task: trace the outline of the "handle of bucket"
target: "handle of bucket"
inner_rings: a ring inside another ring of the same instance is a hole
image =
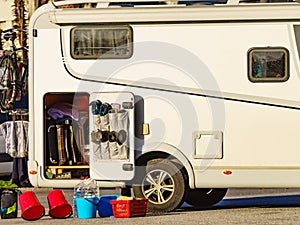
[[[87,198],[84,198],[85,200],[96,206],[97,206],[99,201],[96,203],[95,203]]]

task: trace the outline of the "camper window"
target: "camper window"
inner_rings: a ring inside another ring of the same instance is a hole
[[[71,30],[71,56],[75,59],[107,59],[112,58],[117,59],[130,58],[132,54],[132,29],[127,26],[123,26],[113,27],[111,26],[107,27],[100,26],[102,27],[76,27]]]
[[[255,82],[283,82],[289,79],[289,54],[288,50],[284,48],[272,47],[267,47],[265,48],[253,48],[248,51],[248,77],[250,81]]]

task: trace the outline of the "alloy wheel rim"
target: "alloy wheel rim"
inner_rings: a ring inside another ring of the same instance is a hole
[[[175,184],[173,179],[171,175],[165,171],[164,170],[156,169],[158,170],[154,170],[147,173],[143,181],[143,194],[148,200],[149,201],[154,204],[163,204],[167,202],[171,199],[174,194],[175,188]]]

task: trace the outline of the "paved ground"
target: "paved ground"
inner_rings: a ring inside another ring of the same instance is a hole
[[[79,219],[75,218],[61,219],[54,219],[48,216],[48,210],[47,195],[52,189],[28,189],[22,189],[23,192],[28,191],[34,191],[40,202],[46,209],[46,215],[39,220],[27,222],[20,217],[20,209],[18,218],[5,220],[0,220],[0,224],[13,225],[40,224],[43,225],[67,225],[71,224],[86,225],[116,224],[124,225],[139,224],[147,225],[160,224],[170,225],[171,224],[199,225],[216,225],[220,224],[225,225],[245,225],[243,224],[252,225],[291,225],[300,224],[300,189],[230,189],[224,199],[220,203],[213,207],[205,209],[195,209],[186,204],[174,212],[158,215],[154,215],[148,212],[146,217],[140,217],[127,219],[105,218],[101,218],[97,215],[97,219]],[[63,191],[68,202],[72,205],[72,200],[73,190],[69,189],[64,189]],[[116,193],[119,193],[119,190],[102,190],[100,195]]]

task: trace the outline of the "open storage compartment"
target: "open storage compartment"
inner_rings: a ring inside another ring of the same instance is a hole
[[[47,93],[44,97],[44,163],[45,172],[44,174],[47,179],[76,179],[90,177],[96,180],[131,180],[134,176],[134,95],[129,92],[109,92],[77,93],[74,92],[70,93]]]
[[[44,97],[44,137],[45,177],[49,179],[76,179],[89,176],[89,139],[88,135],[89,125],[89,93],[47,93]]]

